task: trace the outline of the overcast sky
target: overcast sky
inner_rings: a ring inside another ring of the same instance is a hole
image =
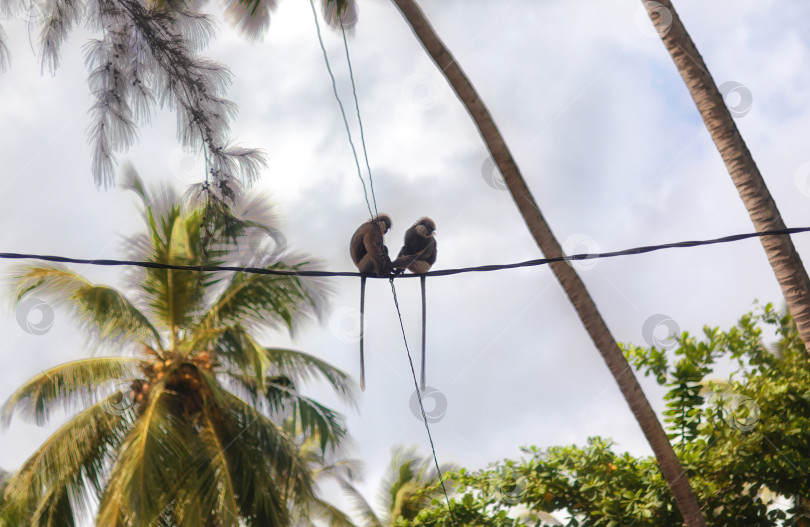
[[[638,0],[569,2],[562,0],[422,0],[423,9],[487,103],[547,221],[568,253],[595,252],[753,231],[752,224],[684,85]],[[590,435],[612,436],[620,449],[643,455],[650,449],[608,371],[548,267],[428,279],[428,382],[448,401],[444,410],[428,399],[428,412],[447,411],[431,425],[439,460],[474,468],[518,453],[521,445],[583,444]],[[362,0],[358,27],[350,45],[379,209],[394,217],[387,243],[396,252],[406,227],[427,214],[438,224],[439,269],[518,261],[542,257],[509,196],[494,182],[486,150],[469,117],[389,0]],[[270,166],[256,187],[271,194],[282,211],[290,247],[322,258],[331,271],[353,270],[346,246],[353,230],[369,215],[318,43],[308,1],[282,1],[264,41],[252,45],[224,25],[205,54],[230,66],[235,78],[228,95],[241,109],[231,131],[234,140],[267,150]],[[81,48],[91,35],[80,30],[65,44],[57,76],[42,75],[25,24],[5,21],[13,64],[0,78],[0,252],[30,252],[86,258],[121,258],[121,237],[142,229],[134,195],[117,190],[101,191],[94,186],[87,143],[90,98]],[[737,122],[789,227],[810,226],[810,67],[809,5],[804,1],[740,0],[680,0],[675,4],[718,84],[735,81],[743,86],[726,103],[741,110]],[[782,305],[779,288],[758,240],[575,264],[617,341],[643,344],[642,327],[649,317],[663,313],[684,330],[699,332],[704,324],[728,327],[757,300]],[[367,386],[356,411],[345,409],[357,456],[368,464],[363,488],[372,500],[394,445],[416,446],[429,453],[425,429],[408,404],[414,390],[388,282],[373,280],[367,290]],[[57,310],[53,327],[42,336],[26,333],[9,307],[0,322],[0,400],[44,368],[89,354],[70,317]],[[357,279],[339,278],[331,316],[295,336],[266,333],[267,345],[290,345],[314,354],[357,376],[358,350],[354,335],[359,286]],[[183,187],[204,177],[202,159],[181,149],[175,140],[175,115],[163,111],[141,130],[138,145],[119,158],[131,160],[145,179]],[[0,468],[16,469],[51,432],[16,420],[0,436]],[[410,349],[418,354],[420,312],[417,280],[401,280],[398,288]],[[345,104],[352,100],[340,36],[326,31],[325,39]],[[119,285],[120,270],[74,267],[97,281]],[[658,411],[663,391],[648,379],[641,382]],[[810,234],[793,237],[805,261],[810,260]],[[314,385],[310,392],[339,407],[328,391]]]

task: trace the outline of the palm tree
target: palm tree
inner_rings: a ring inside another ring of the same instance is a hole
[[[432,456],[420,457],[413,448],[406,450],[400,447],[393,450],[389,470],[381,484],[379,498],[383,514],[379,515],[373,507],[349,480],[338,480],[342,488],[353,500],[365,527],[390,527],[396,524],[398,519],[413,520],[421,510],[428,507],[434,498],[444,498],[438,473],[434,466]],[[445,473],[456,468],[451,465],[442,465],[441,470]]]
[[[1,411],[6,425],[16,412],[44,424],[56,409],[82,410],[56,431],[7,482],[0,525],[71,526],[87,513],[91,503],[99,503],[96,524],[113,527],[197,525],[202,526],[289,526],[293,509],[313,500],[313,476],[293,437],[280,425],[285,418],[294,420],[306,436],[316,436],[322,452],[337,451],[347,432],[341,415],[299,392],[299,385],[312,378],[323,378],[345,402],[353,402],[355,387],[346,374],[314,356],[299,351],[266,347],[259,343],[258,332],[265,327],[294,329],[323,308],[329,291],[322,282],[291,276],[138,268],[130,273],[128,291],[95,284],[61,266],[19,267],[15,280],[18,301],[30,294],[70,309],[93,339],[116,351],[52,367],[28,381],[8,399]],[[125,186],[141,199],[146,232],[127,239],[130,259],[154,263],[199,266],[203,260],[200,234],[207,229],[214,233],[205,262],[256,266],[272,270],[302,270],[315,266],[302,255],[249,255],[246,250],[260,235],[277,236],[275,215],[268,201],[258,196],[244,197],[230,219],[182,203],[168,187],[148,191],[131,169]]]
[[[739,193],[757,231],[786,229],[786,226],[757,166],[708,68],[683,24],[670,0],[642,0],[652,21],[671,56],[691,95]],[[810,351],[810,278],[790,237],[785,235],[761,237],[761,242],[781,288],[806,350]]]

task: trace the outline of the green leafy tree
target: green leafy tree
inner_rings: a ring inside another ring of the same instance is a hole
[[[701,340],[684,332],[671,356],[661,349],[623,346],[631,363],[642,373],[654,376],[659,384],[669,387],[665,422],[677,452],[698,494],[708,525],[723,527],[806,527],[810,525],[810,389],[810,368],[803,343],[789,316],[777,313],[770,304],[753,314],[746,314],[729,331],[706,327]],[[546,514],[564,512],[571,514],[566,526],[609,527],[680,527],[683,522],[654,458],[618,453],[612,441],[597,437],[589,439],[586,445],[525,449],[526,459],[501,461],[484,470],[452,474],[457,493],[450,506],[457,524],[501,527],[563,525]],[[400,527],[437,526],[449,523],[450,513],[442,502],[436,500],[411,522],[402,522]],[[711,378],[719,365],[733,372],[723,381]]]
[[[59,408],[79,412],[58,429],[6,483],[0,525],[73,526],[98,502],[97,526],[289,526],[292,512],[314,504],[313,474],[307,459],[314,446],[301,451],[292,434],[282,426],[284,418],[293,420],[306,438],[317,438],[317,447],[323,454],[337,452],[347,432],[341,415],[298,391],[301,384],[315,377],[326,381],[343,400],[353,402],[354,386],[346,374],[314,356],[299,351],[266,347],[259,343],[259,331],[265,328],[293,329],[322,311],[329,291],[323,282],[292,276],[138,268],[129,275],[129,287],[124,291],[91,282],[61,266],[20,267],[14,280],[19,301],[30,294],[66,308],[77,316],[82,329],[111,352],[49,368],[25,383],[7,401],[1,411],[6,425],[15,413],[45,424]],[[276,250],[271,254],[253,254],[264,239],[280,238],[271,204],[259,196],[247,197],[224,217],[186,205],[168,187],[147,191],[133,170],[125,186],[140,197],[147,231],[127,239],[131,260],[198,267],[203,262],[201,234],[206,229],[215,234],[207,246],[207,263],[249,265],[282,272],[315,268],[307,258]]]

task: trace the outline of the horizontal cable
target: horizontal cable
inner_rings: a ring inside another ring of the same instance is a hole
[[[426,272],[426,276],[446,276],[474,272],[486,272],[537,266],[563,261],[574,261],[607,258],[647,253],[664,249],[693,247],[732,242],[752,238],[810,232],[810,227],[801,227],[741,234],[706,240],[685,241],[658,245],[645,246],[604,253],[587,253],[551,258],[536,259],[511,264],[489,265]],[[161,263],[103,259],[82,259],[58,256],[16,253],[0,253],[0,259],[27,259],[54,262],[106,266],[133,266],[146,268],[212,272],[223,271],[270,275],[316,277],[360,277],[389,279],[389,276],[379,277],[372,275],[363,275],[357,272],[341,272],[306,270],[299,271],[279,270],[253,267],[201,265],[201,266],[165,264]],[[414,278],[422,275],[411,274],[398,276],[395,278]]]

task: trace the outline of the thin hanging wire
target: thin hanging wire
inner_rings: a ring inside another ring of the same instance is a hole
[[[343,104],[338,93],[335,77],[331,68],[328,56],[322,36],[317,11],[314,4],[314,0],[310,0],[310,4],[312,9],[316,27],[318,39],[324,58],[327,70],[330,76],[334,95],[338,103],[344,123],[348,138],[356,165],[358,176],[361,181],[368,210],[371,217],[375,217],[369,200],[368,193],[365,182],[363,178],[359,160],[354,142],[353,142],[349,124]]]
[[[389,278],[390,284],[401,330],[411,371],[415,389],[423,420],[429,440],[434,462],[440,482],[447,504],[451,520],[451,523],[455,525],[455,519],[453,515],[449,496],[445,484],[444,478],[439,464],[426,413],[423,403],[421,393],[417,379],[411,354],[409,348],[394,283],[394,278]]]
[[[360,111],[353,70],[348,46],[347,37],[341,14],[340,21],[342,34],[352,88],[357,118],[358,120],[362,147],[368,175],[375,215],[378,214],[376,199],[374,189],[372,173],[369,162],[364,134],[364,129]]]

